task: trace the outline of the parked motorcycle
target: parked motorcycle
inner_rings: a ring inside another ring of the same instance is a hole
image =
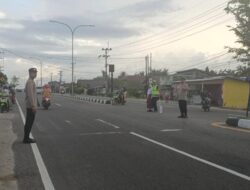
[[[10,112],[9,111],[9,106],[10,108],[9,101],[9,97],[2,94],[0,94],[0,109],[2,114],[4,111]]]
[[[48,109],[51,104],[50,99],[49,98],[45,98],[42,100],[42,104],[45,109],[48,110]]]

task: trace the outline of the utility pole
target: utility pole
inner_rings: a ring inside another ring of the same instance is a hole
[[[51,86],[51,90],[53,93],[53,84],[52,83],[53,73],[51,73],[51,84],[50,82]]]
[[[149,74],[151,77],[152,69],[152,53],[150,53],[150,57],[149,70]]]
[[[3,61],[3,65],[0,65],[0,72],[2,72],[4,68],[4,52],[5,51],[1,51],[0,54],[2,54],[2,57],[0,59],[2,59]]]
[[[106,95],[107,95],[109,91],[108,78],[108,73],[107,69],[108,65],[108,57],[110,57],[110,55],[108,55],[109,51],[113,50],[111,49],[113,48],[102,48],[102,51],[106,52],[104,53],[105,54],[101,56],[105,58],[105,75],[106,89]]]
[[[59,78],[60,76],[59,81],[59,87],[58,92],[59,90],[58,94],[59,93],[61,92],[61,88],[62,78],[62,71],[59,71]]]
[[[62,71],[59,71],[59,77],[60,75],[59,81],[61,87],[62,79]]]
[[[149,56],[148,54],[145,58],[145,76],[146,84],[148,87],[148,81],[149,67]]]
[[[248,97],[248,104],[247,104],[247,109],[246,109],[246,117],[248,117],[249,116],[249,111],[250,111],[250,87],[249,87],[249,97]],[[249,85],[250,86],[250,85]]]
[[[114,70],[114,66],[115,65],[111,64],[109,66],[109,72],[111,75],[111,95],[113,98],[113,76]]]

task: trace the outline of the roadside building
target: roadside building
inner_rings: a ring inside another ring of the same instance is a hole
[[[100,77],[101,78],[90,79],[92,80],[87,80],[81,79],[77,80],[77,86],[79,87],[83,87],[83,88],[87,90],[85,90],[85,94],[92,95],[99,95],[104,96],[106,94],[105,87],[105,81],[104,79]]]
[[[177,73],[173,74],[173,80],[175,81],[179,81],[180,79],[184,77],[186,80],[199,79],[211,77],[215,76],[214,75],[207,72],[206,71],[194,68],[194,69],[185,70],[176,72]]]
[[[202,70],[194,68],[192,69],[190,69],[176,72],[175,74],[158,76],[153,77],[158,83],[160,85],[161,93],[164,97],[168,96],[170,99],[174,99],[174,90],[172,85],[177,81],[177,82],[184,78],[187,80],[190,80],[199,79],[212,77],[215,75]]]
[[[246,109],[248,100],[249,92],[249,82],[239,79],[231,77],[219,76],[215,77],[214,77],[199,79],[187,80],[187,84],[188,83],[190,88],[189,95],[189,101],[192,103],[199,103],[200,101],[199,97],[201,93],[201,92],[205,92],[209,94],[211,101],[212,105],[229,108],[244,109]],[[176,81],[173,85],[173,90],[175,87],[179,82],[180,81]]]

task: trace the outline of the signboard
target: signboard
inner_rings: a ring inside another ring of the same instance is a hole
[[[250,82],[250,77],[246,77],[246,81],[249,82]]]
[[[114,66],[115,65],[111,64],[109,66],[109,72],[114,72]]]
[[[248,113],[250,110],[250,83],[249,85],[249,95],[247,108],[246,115],[248,118]]]
[[[250,111],[250,96],[249,94],[248,105],[248,111]]]

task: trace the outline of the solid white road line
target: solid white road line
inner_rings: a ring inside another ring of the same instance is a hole
[[[71,121],[67,120],[64,121],[70,125],[72,124]]]
[[[117,129],[121,127],[119,127],[113,124],[100,119],[95,119],[100,122],[108,125],[113,127]]]
[[[175,132],[183,130],[181,129],[164,129],[160,131],[164,132]]]
[[[31,145],[33,152],[41,177],[45,190],[53,190],[55,189],[49,175],[45,165],[42,158],[39,150],[36,143],[32,143]],[[16,100],[19,110],[23,123],[25,124],[25,118],[19,103],[18,100]],[[30,134],[31,138],[33,138],[33,136],[34,135]]]
[[[62,105],[57,103],[55,103],[56,106],[61,107],[62,107]]]
[[[218,169],[239,177],[244,179],[250,181],[250,176],[245,175],[238,172],[224,167],[211,162],[204,159],[198,157],[177,149],[172,147],[159,142],[146,137],[136,133],[132,132],[129,133],[131,134],[145,140],[158,145],[165,148],[173,151],[180,154],[193,159],[197,161],[213,167]]]
[[[96,132],[94,133],[84,133],[78,134],[81,136],[94,135],[110,135],[117,134],[121,134],[121,132]]]

